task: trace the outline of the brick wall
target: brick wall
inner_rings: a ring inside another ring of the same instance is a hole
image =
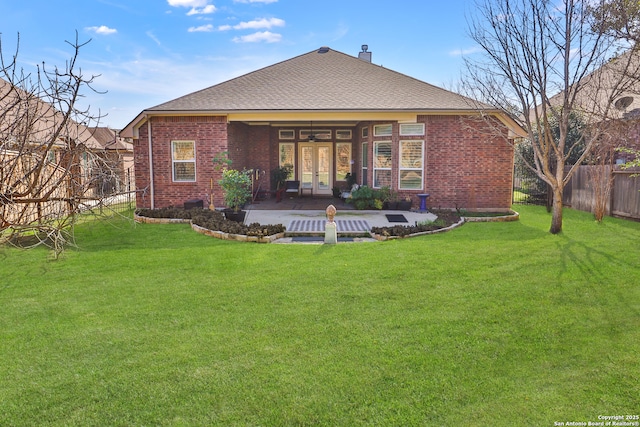
[[[495,121],[503,132],[501,136],[496,135],[496,127],[476,118],[460,116],[419,116],[418,121],[426,123],[426,171],[425,192],[431,193],[427,204],[431,207],[474,209],[491,209],[500,208],[505,209],[511,207],[513,164],[513,146],[506,141],[506,128]]]
[[[229,126],[229,146],[230,158],[233,160],[232,167],[239,170],[245,169],[258,171],[260,176],[253,176],[261,182],[254,181],[254,191],[257,191],[259,185],[262,190],[269,190],[270,171],[277,166],[273,166],[272,153],[273,149],[270,143],[273,131],[270,126],[262,125],[249,125],[241,123],[231,123]],[[277,165],[277,156],[275,158],[275,165]],[[277,146],[275,151],[277,155]]]
[[[211,190],[211,179],[214,183],[214,204],[220,205],[224,202],[217,182],[221,176],[221,172],[215,171],[212,159],[217,153],[227,150],[227,125],[225,117],[152,117],[150,121],[152,139],[155,198],[155,207],[182,206],[185,200],[202,199],[207,203]],[[149,174],[148,137],[148,126],[146,122],[139,130],[139,139],[134,141],[134,152],[138,207],[151,207]],[[196,182],[173,182],[172,171],[171,140],[194,140],[196,149]]]
[[[513,147],[505,141],[506,129],[501,124],[502,136],[495,135],[495,128],[482,121],[470,117],[452,116],[419,116],[417,121],[425,123],[425,136],[399,138],[399,124],[393,123],[393,137],[373,137],[373,123],[362,123],[353,130],[352,146],[353,170],[361,182],[361,134],[363,126],[369,126],[369,158],[368,183],[372,183],[373,140],[392,140],[393,189],[398,187],[399,139],[417,139],[425,141],[425,163],[424,190],[399,192],[401,196],[410,195],[416,207],[418,202],[417,193],[429,192],[428,206],[434,208],[505,209],[511,206],[513,159]],[[262,171],[262,189],[270,189],[271,171],[278,166],[279,128],[265,125],[252,126],[241,123],[226,124],[226,117],[153,117],[151,121],[154,157],[155,207],[180,206],[188,199],[203,199],[207,203],[212,178],[214,185],[214,202],[216,206],[223,206],[223,198],[218,183],[221,173],[213,169],[212,158],[221,151],[228,151],[234,169],[258,169]],[[196,144],[196,183],[177,183],[172,181],[171,140],[194,140]],[[140,138],[134,142],[136,183],[138,191],[137,207],[150,207],[147,123],[140,128]],[[296,139],[285,142],[299,142],[296,126]]]

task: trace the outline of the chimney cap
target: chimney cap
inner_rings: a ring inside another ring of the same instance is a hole
[[[362,52],[367,52],[368,49],[368,45],[366,44],[364,44],[360,47],[362,48]]]

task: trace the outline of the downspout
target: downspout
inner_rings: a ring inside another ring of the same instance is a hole
[[[151,122],[149,117],[147,122],[148,134],[148,139],[149,161],[149,167],[150,187],[151,209],[155,209],[155,198],[154,175],[153,161],[152,142],[152,137]]]

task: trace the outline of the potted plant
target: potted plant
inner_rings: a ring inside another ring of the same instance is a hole
[[[385,186],[379,189],[379,197],[382,202],[382,209],[397,209],[397,196],[396,192],[389,187]]]
[[[276,168],[272,170],[272,187],[275,187],[276,201],[281,202],[285,188],[285,184],[291,175],[293,168],[291,164],[287,164],[280,167]]]
[[[251,177],[248,171],[240,171],[233,169],[225,169],[222,174],[222,178],[219,182],[223,190],[226,208],[224,212],[227,219],[233,220],[239,222],[243,222],[246,212],[241,210],[245,204],[251,197]]]

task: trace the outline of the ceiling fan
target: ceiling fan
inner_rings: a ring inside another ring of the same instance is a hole
[[[316,138],[316,137],[313,133],[313,124],[311,120],[310,124],[311,130],[310,129],[310,134],[307,138],[309,142],[314,142]]]

